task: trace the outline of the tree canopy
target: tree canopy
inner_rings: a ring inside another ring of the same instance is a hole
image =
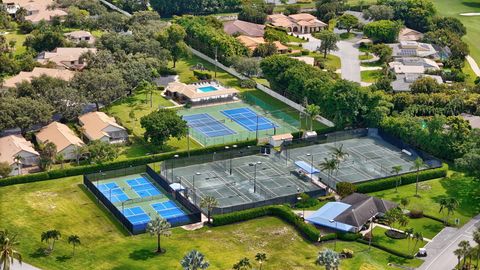
[[[179,139],[183,137],[187,134],[188,129],[187,124],[180,116],[178,116],[174,110],[165,109],[161,109],[153,112],[148,115],[141,118],[141,125],[145,130],[144,136],[145,140],[155,145],[162,146],[170,137],[174,137]]]

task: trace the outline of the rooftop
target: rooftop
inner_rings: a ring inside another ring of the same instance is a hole
[[[22,81],[26,81],[30,82],[33,78],[38,77],[44,75],[68,81],[73,78],[75,73],[71,71],[67,70],[52,69],[46,68],[35,67],[31,72],[25,72],[23,71],[16,75],[4,81],[3,86],[6,88],[15,87],[17,83],[21,83]]]
[[[232,35],[236,34],[236,33],[252,37],[263,37],[264,35],[264,31],[265,25],[262,25],[248,22],[240,20],[237,20],[233,21],[228,21],[224,23],[224,30],[227,34]]]
[[[14,157],[20,152],[23,151],[31,153],[35,155],[39,155],[39,153],[33,148],[33,144],[25,139],[22,135],[10,135],[9,136],[1,137],[0,140],[0,162],[6,162],[10,165],[15,163]]]
[[[96,140],[109,135],[103,130],[107,127],[112,126],[125,131],[125,128],[116,123],[115,118],[109,116],[103,112],[96,112],[91,112],[83,115],[79,117],[79,119],[83,126],[85,135],[91,140]]]
[[[44,143],[47,141],[51,142],[56,145],[58,153],[71,145],[82,146],[84,145],[83,141],[78,137],[76,135],[69,127],[61,123],[57,122],[53,122],[48,125],[42,128],[39,133],[35,134],[38,140]]]

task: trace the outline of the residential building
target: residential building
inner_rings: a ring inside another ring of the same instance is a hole
[[[236,88],[228,88],[221,86],[218,82],[212,81],[205,81],[200,83],[192,84],[188,85],[180,82],[173,82],[169,83],[165,89],[165,96],[173,99],[180,103],[188,103],[192,105],[197,105],[232,101],[236,97],[239,92]]]
[[[79,121],[83,128],[83,132],[86,137],[91,141],[95,140],[99,140],[104,142],[115,143],[122,143],[128,141],[128,134],[126,129],[117,123],[115,119],[107,115],[103,112],[90,112],[79,117]]]
[[[55,17],[63,17],[67,15],[66,11],[56,8],[52,8],[56,3],[52,0],[10,0],[4,3],[10,9],[9,13],[17,10],[21,7],[25,9],[27,12],[25,19],[33,23],[38,23],[43,20],[48,21]]]
[[[246,46],[250,51],[254,51],[260,44],[265,44],[266,42],[264,38],[262,37],[252,37],[244,35],[242,35],[237,37],[237,41],[238,40]],[[274,41],[273,43],[274,43],[277,49],[277,52],[282,54],[287,53],[289,48],[278,41]]]
[[[468,121],[471,127],[473,128],[480,129],[480,116],[471,115],[471,114],[462,113],[461,116],[464,120]]]
[[[85,146],[83,142],[69,127],[64,124],[57,122],[53,122],[48,125],[42,128],[36,135],[37,142],[46,144],[45,143],[49,142],[53,143],[56,147],[57,151],[57,155],[63,155],[64,160],[73,160],[77,158],[76,151],[79,147]]]
[[[294,14],[287,16],[283,14],[275,14],[267,16],[267,22],[274,26],[283,28],[287,30],[287,32],[304,33],[311,33],[319,31],[326,28],[329,25],[319,20],[314,16],[310,14],[306,13],[300,13],[298,14]]]
[[[15,85],[24,81],[30,82],[34,78],[44,75],[68,81],[73,78],[75,73],[73,71],[67,70],[53,69],[36,67],[30,72],[25,72],[23,71],[16,75],[5,80],[1,86],[4,88],[8,88],[15,87]]]
[[[239,35],[243,35],[251,37],[263,37],[264,35],[265,29],[265,25],[257,24],[240,20],[233,20],[235,21],[230,21],[224,22],[224,32],[225,32],[230,35],[238,36]]]
[[[80,70],[84,68],[86,64],[80,59],[80,56],[85,53],[88,52],[96,53],[97,49],[96,48],[92,48],[60,47],[51,52],[42,52],[37,56],[37,60],[40,64],[45,65],[50,62],[56,64],[56,69],[63,69]]]
[[[8,135],[10,136],[0,137],[0,162],[4,162],[8,163],[11,167],[13,171],[9,175],[19,175],[24,173],[31,167],[37,165],[40,154],[33,148],[33,144],[20,135]]]
[[[20,6],[17,4],[13,2],[5,2],[4,1],[3,6],[5,9],[5,10],[10,16],[15,17],[16,12],[20,9]]]
[[[423,33],[417,31],[406,27],[400,30],[398,37],[398,41],[418,41],[422,39],[423,37]]]
[[[95,39],[94,37],[90,32],[81,30],[82,31],[75,31],[67,33],[64,34],[68,40],[69,40],[72,42],[77,44],[81,42],[85,42],[88,44],[93,44],[95,43]]]
[[[419,67],[423,68],[423,71],[419,73],[425,73],[423,72],[426,70],[440,70],[441,63],[440,66],[438,63],[431,59],[426,58],[412,57],[399,57],[401,58],[396,58],[395,61],[389,63],[390,68],[394,69],[398,68],[400,69],[404,69],[410,67]],[[417,73],[419,72],[410,72],[413,73]],[[408,72],[402,72],[405,73],[410,73]]]
[[[405,74],[397,74],[396,76],[396,80],[394,80],[391,84],[392,87],[394,92],[401,92],[410,91],[410,85],[415,81],[420,78],[425,77],[430,77],[434,79],[439,83],[442,84],[443,80],[441,76],[415,73],[407,73]]]
[[[326,204],[321,208],[306,218],[306,221],[313,224],[345,232],[360,232],[367,222],[371,221],[377,217],[383,215],[392,208],[396,208],[398,205],[393,202],[382,199],[364,194],[354,193],[337,202],[330,202]]]
[[[415,41],[401,41],[400,43],[390,44],[388,45],[392,48],[393,52],[392,56],[395,57],[431,57],[435,58],[437,52],[431,44],[417,42]]]

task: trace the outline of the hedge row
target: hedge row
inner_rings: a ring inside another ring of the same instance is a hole
[[[106,162],[101,164],[87,165],[69,168],[67,169],[60,169],[43,172],[11,177],[0,179],[0,186],[5,186],[17,184],[42,181],[85,174],[94,173],[103,170],[110,170],[124,168],[131,166],[145,165],[146,164],[157,162],[173,158],[177,153],[180,157],[188,155],[188,151],[184,150],[185,151],[171,152],[139,157],[118,161]],[[195,149],[190,151],[190,155],[199,155],[224,149],[226,145],[219,145],[210,147]],[[235,144],[239,147],[257,144],[257,140],[243,141]]]
[[[401,183],[401,185],[405,185],[415,183],[417,175],[416,172],[412,172],[401,175],[385,178],[384,179],[374,180],[362,183],[356,184],[357,188],[357,192],[362,193],[366,193],[378,191],[395,188],[397,182]],[[439,168],[430,169],[419,172],[419,182],[420,182],[437,178],[441,178],[447,175],[448,168],[448,164],[444,164]]]
[[[434,216],[432,216],[428,214],[423,213],[423,216],[442,223],[443,224],[447,226],[454,227],[455,225],[451,224],[453,223],[447,222],[445,223],[444,219],[439,218]]]
[[[412,259],[415,257],[411,255],[397,250],[392,249],[386,246],[373,242],[370,245],[380,249],[397,256],[408,259]],[[369,241],[359,238],[357,241],[364,244],[369,244]]]

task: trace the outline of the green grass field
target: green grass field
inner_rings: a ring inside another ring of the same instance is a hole
[[[304,240],[293,228],[277,218],[263,218],[231,225],[213,228],[205,228],[195,231],[186,231],[180,228],[175,228],[171,237],[162,239],[162,245],[168,251],[159,257],[153,254],[156,244],[155,238],[148,235],[128,236],[118,225],[117,221],[101,208],[91,196],[82,188],[80,176],[5,187],[0,188],[2,218],[0,222],[0,228],[6,228],[19,234],[20,244],[18,248],[25,262],[46,269],[181,269],[179,263],[184,254],[192,249],[197,249],[205,254],[211,265],[209,269],[218,270],[230,269],[235,262],[244,257],[249,257],[252,261],[256,252],[266,252],[269,259],[262,269],[286,269],[307,270],[320,269],[314,263],[317,253],[325,247],[333,248],[333,242],[319,246],[312,245]],[[416,260],[406,260],[374,248],[369,252],[366,245],[354,242],[337,242],[337,251],[347,247],[355,252],[354,258],[342,261],[341,269],[347,270],[354,269],[394,269],[387,266],[389,262],[417,267],[422,261]],[[40,233],[50,229],[59,229],[63,236],[55,245],[55,251],[49,256],[43,255],[42,250],[48,245],[40,242]],[[70,234],[76,234],[80,236],[82,244],[77,248],[75,256],[71,256],[71,246],[67,244],[66,239]]]
[[[381,76],[381,70],[367,70],[365,71],[361,71],[361,78],[362,82],[373,83]]]
[[[480,12],[480,1],[471,1],[449,0],[433,0],[434,4],[437,9],[439,14],[445,16],[451,16],[459,19],[467,28],[467,34],[464,38],[464,41],[468,43],[470,50],[471,56],[475,59],[477,63],[480,63],[480,47],[479,43],[480,37],[480,16],[472,16],[468,17],[459,15],[462,13]]]
[[[397,229],[405,230],[405,228],[413,228],[415,232],[421,232],[425,238],[433,239],[432,238],[437,234],[444,228],[443,223],[440,222],[429,218],[423,217],[425,218],[419,218],[415,219],[409,218],[409,222],[407,226],[404,228],[399,228]]]
[[[394,250],[408,254],[412,254],[414,245],[414,241],[406,239],[393,239],[384,234],[388,230],[381,227],[375,227],[373,230],[373,238],[372,242],[376,243]],[[419,241],[417,245],[415,252],[420,248],[424,246],[428,242],[424,241]]]

